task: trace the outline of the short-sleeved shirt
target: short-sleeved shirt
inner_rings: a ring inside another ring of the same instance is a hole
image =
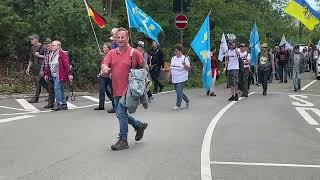
[[[102,64],[106,64],[107,66],[111,68],[111,75],[112,73],[111,80],[112,78],[113,95],[114,97],[121,96],[125,96],[127,91],[128,85],[128,77],[131,67],[134,68],[140,67],[144,60],[144,59],[139,51],[136,50],[129,46],[128,47],[124,52],[120,52],[118,48],[110,50],[108,54],[105,57],[102,63]],[[132,66],[131,64],[131,60],[130,53],[131,49],[133,49],[132,58]]]
[[[229,50],[228,53],[229,60],[228,63],[227,70],[239,69],[239,61],[238,56],[236,50],[236,49],[232,50]]]
[[[182,57],[178,57],[176,56],[172,57],[171,62],[170,68],[171,70],[172,79],[172,83],[178,83],[183,82],[187,80],[188,80],[188,70],[185,69],[183,64],[183,60],[189,66],[190,66],[190,62],[188,57],[185,58],[185,55],[180,56]]]

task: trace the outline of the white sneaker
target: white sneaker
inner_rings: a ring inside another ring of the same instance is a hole
[[[180,110],[182,108],[178,106],[175,106],[171,109],[176,110]]]

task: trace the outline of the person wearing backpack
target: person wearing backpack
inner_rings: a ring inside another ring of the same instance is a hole
[[[257,67],[259,75],[260,76],[263,89],[263,96],[266,96],[267,94],[267,89],[268,79],[271,72],[274,73],[275,68],[274,63],[273,55],[268,51],[268,47],[266,43],[263,43],[261,47],[261,51],[258,55]]]
[[[279,75],[280,81],[278,82],[283,83],[281,82],[287,83],[288,67],[289,53],[285,48],[285,44],[281,46],[280,45],[280,49],[276,56],[276,64],[278,65],[279,69]]]
[[[230,101],[238,101],[238,91],[239,73],[239,62],[238,53],[236,49],[235,43],[233,43],[230,45],[230,49],[229,49],[227,54],[226,57],[227,72],[228,84],[230,85],[231,89],[231,94],[232,96],[227,100]]]
[[[174,47],[175,56],[171,58],[171,61],[170,70],[172,78],[172,83],[174,84],[176,91],[177,96],[176,100],[176,104],[173,108],[173,110],[177,110],[181,109],[181,105],[182,99],[186,102],[186,108],[189,108],[190,99],[183,93],[184,83],[184,82],[188,80],[188,70],[190,70],[190,63],[189,58],[182,54],[182,45],[178,44]]]
[[[129,115],[128,114],[128,109],[124,104],[120,103],[120,99],[126,96],[129,84],[129,74],[131,69],[143,68],[148,71],[148,67],[147,64],[139,51],[133,48],[129,44],[129,34],[127,30],[123,28],[119,28],[116,33],[116,41],[118,45],[118,48],[110,50],[106,57],[104,59],[102,63],[102,74],[112,74],[113,92],[114,99],[116,110],[116,116],[119,121],[119,137],[116,143],[111,146],[111,150],[121,150],[129,148],[127,139],[128,135],[128,125],[129,123],[136,131],[135,141],[139,141],[143,138],[145,129],[147,128],[148,124],[140,121]]]

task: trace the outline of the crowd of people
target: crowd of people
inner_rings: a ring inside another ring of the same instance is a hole
[[[143,138],[144,132],[149,124],[136,119],[130,115],[140,103],[146,108],[153,99],[153,95],[163,91],[164,85],[159,81],[160,73],[164,67],[164,60],[165,56],[157,42],[152,42],[152,48],[149,50],[145,50],[145,43],[139,40],[134,48],[129,45],[129,35],[127,30],[123,28],[112,28],[110,42],[103,43],[103,56],[100,63],[101,69],[97,76],[99,80],[99,106],[93,110],[105,110],[105,94],[112,101],[112,107],[106,112],[111,113],[115,113],[119,121],[119,137],[116,143],[110,147],[114,150],[120,150],[129,148],[127,139],[128,133],[128,123],[136,130],[135,140],[139,141]],[[216,96],[215,91],[215,84],[220,75],[220,70],[226,72],[227,80],[227,86],[231,91],[231,97],[227,100],[232,101],[238,101],[239,97],[248,97],[250,86],[256,82],[258,86],[262,85],[262,94],[266,97],[268,84],[274,80],[279,80],[279,83],[288,83],[288,75],[292,80],[293,90],[297,91],[301,89],[301,83],[302,73],[306,71],[315,71],[316,61],[319,55],[319,49],[312,45],[300,53],[299,46],[295,46],[292,50],[286,49],[285,45],[271,49],[264,42],[261,46],[261,51],[258,55],[256,64],[252,63],[252,58],[250,54],[250,48],[242,42],[237,49],[236,43],[231,42],[222,62],[216,60],[215,55],[215,51],[211,48],[211,57],[212,87],[206,92],[207,96]],[[40,37],[37,35],[31,35],[31,42],[32,45],[29,63],[25,74],[34,76],[36,90],[35,97],[29,100],[29,103],[38,103],[42,86],[48,91],[48,104],[43,108],[50,108],[55,111],[66,110],[68,109],[64,91],[64,82],[72,82],[73,78],[72,69],[70,65],[68,53],[61,48],[61,42],[56,40],[52,42],[50,38],[46,38],[43,44],[40,43]],[[189,70],[191,69],[190,58],[184,54],[182,45],[178,44],[174,46],[174,55],[171,59],[170,68],[171,79],[176,91],[176,103],[172,110],[178,110],[182,108],[182,101],[185,101],[185,108],[189,108],[190,104],[190,100],[184,92],[184,85],[189,76]],[[150,86],[151,80],[153,83],[153,92],[151,91]],[[142,71],[133,71],[138,68]]]

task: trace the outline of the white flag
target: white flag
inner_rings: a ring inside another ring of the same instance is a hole
[[[285,45],[285,49],[291,49],[292,51],[293,47],[288,41],[287,43],[285,36],[283,35],[281,40],[279,44],[279,46]]]
[[[228,51],[228,47],[224,33],[222,35],[220,47],[219,52],[218,58],[221,62]]]

